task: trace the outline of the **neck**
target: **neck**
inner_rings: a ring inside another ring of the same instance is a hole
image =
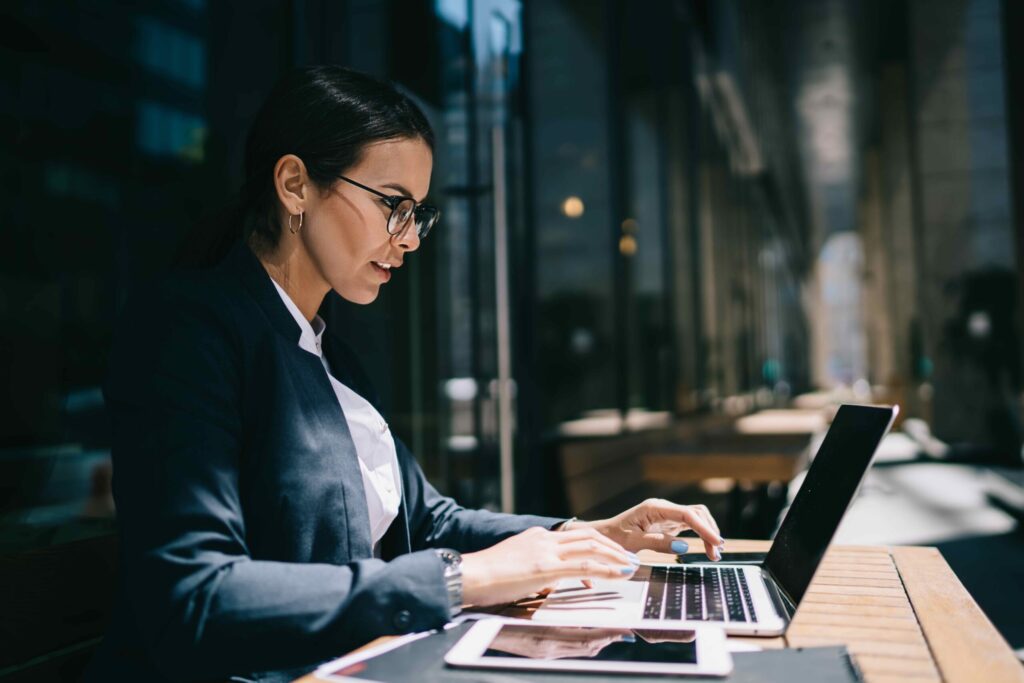
[[[287,239],[282,235],[277,246],[273,249],[263,253],[257,252],[257,257],[271,278],[286,292],[308,321],[312,321],[321,305],[330,287],[321,275],[310,258],[307,251],[298,239]]]

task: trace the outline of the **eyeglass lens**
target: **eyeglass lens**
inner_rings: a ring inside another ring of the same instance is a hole
[[[414,201],[410,199],[402,199],[394,208],[388,222],[388,232],[392,235],[403,234],[414,221],[418,237],[424,237],[436,220],[438,212],[430,207],[422,207],[417,208]]]

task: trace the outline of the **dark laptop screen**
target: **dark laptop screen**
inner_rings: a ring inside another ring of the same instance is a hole
[[[895,413],[895,408],[843,405],[839,409],[777,534],[763,565],[795,603],[799,603],[848,507],[871,460]]]

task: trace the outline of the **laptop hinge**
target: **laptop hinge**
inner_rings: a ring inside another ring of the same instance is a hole
[[[796,610],[795,604],[786,595],[784,590],[779,586],[777,581],[767,569],[762,566],[762,574],[765,579],[764,583],[770,598],[779,616],[783,618],[787,622],[791,620]]]

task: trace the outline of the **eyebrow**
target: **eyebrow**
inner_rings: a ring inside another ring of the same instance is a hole
[[[396,183],[388,183],[381,186],[381,187],[390,188],[396,190],[401,193],[405,196],[413,198],[418,204],[420,200],[416,200],[410,191],[400,184]]]

